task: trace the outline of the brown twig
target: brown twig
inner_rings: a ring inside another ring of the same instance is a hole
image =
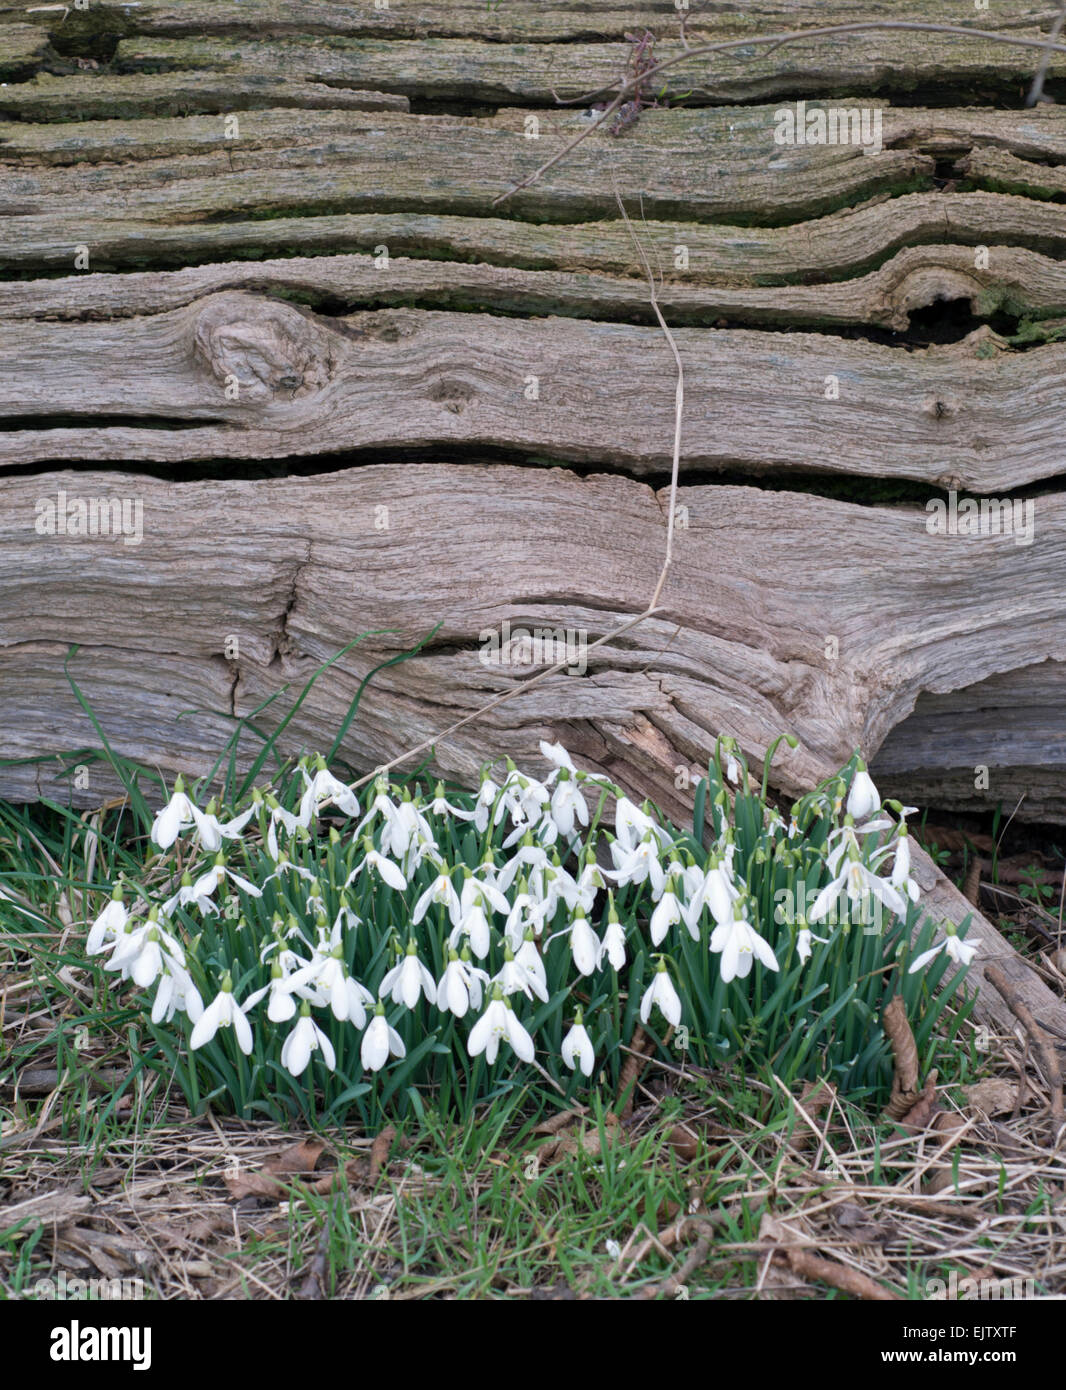
[[[994,965],[987,965],[984,971],[985,978],[992,984],[1025,1029],[1039,1057],[1050,1092],[1050,1114],[1053,1125],[1058,1129],[1064,1119],[1062,1071],[1053,1041],[1034,1017],[1015,987],[1004,975],[1001,969]]]
[[[1026,107],[1033,107],[1041,100],[1043,93],[1043,88],[1050,62],[1051,52],[1051,45],[1059,36],[1066,21],[1066,0],[1064,0],[1062,7],[1049,32],[1048,41],[1040,60],[1033,82],[1026,100]]]

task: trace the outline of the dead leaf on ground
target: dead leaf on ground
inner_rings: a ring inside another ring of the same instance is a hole
[[[304,1139],[288,1147],[279,1153],[266,1159],[261,1170],[265,1174],[278,1175],[298,1174],[313,1172],[325,1148],[324,1144],[318,1140]]]
[[[972,1111],[989,1117],[1012,1112],[1017,1098],[1017,1085],[1008,1079],[1000,1077],[992,1077],[977,1083],[965,1091],[966,1101]]]
[[[849,1242],[861,1245],[883,1245],[897,1238],[900,1233],[900,1228],[896,1223],[880,1221],[874,1218],[871,1213],[856,1203],[843,1202],[833,1209],[834,1222]]]

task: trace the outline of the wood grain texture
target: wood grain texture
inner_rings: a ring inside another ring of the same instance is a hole
[[[653,322],[646,279],[573,271],[527,270],[506,266],[391,257],[385,270],[369,255],[222,263],[173,273],[100,274],[0,285],[0,319],[78,320],[156,314],[224,290],[243,289],[348,310],[412,305],[442,309],[457,307],[510,314]],[[1007,306],[1014,317],[1028,315],[1042,319],[1066,312],[1066,268],[1058,261],[1015,247],[998,247],[980,256],[964,245],[931,245],[904,248],[868,275],[830,284],[738,287],[686,283],[691,276],[676,273],[658,289],[658,303],[673,325],[724,325],[719,322],[828,329],[869,324],[898,332],[908,329],[912,312],[944,301],[967,300],[973,315],[988,316]],[[662,249],[672,255],[675,243]]]
[[[320,82],[395,91],[419,100],[551,105],[614,87],[631,75],[633,46],[624,39],[610,43],[511,43],[461,38],[416,40],[301,36],[282,38],[131,38],[120,41],[115,62],[125,69],[224,71],[240,75],[297,70]],[[965,86],[971,90],[1029,81],[1039,58],[1039,51],[947,34],[872,31],[859,34],[814,37],[768,52],[757,48],[722,52],[678,63],[654,79],[654,92],[662,99],[691,103],[764,101],[779,95],[818,97],[831,92],[878,92],[899,87],[903,72],[909,87]],[[689,45],[740,37],[736,25],[710,27],[696,19]],[[655,43],[654,60],[662,63],[684,56],[675,25],[675,37]],[[1053,55],[1048,74],[1052,82],[1066,77],[1066,55]],[[1015,37],[1040,38],[1039,28],[1011,29]],[[748,35],[773,33],[772,28],[748,26]],[[786,20],[783,29],[800,27]]]
[[[352,652],[324,677],[291,730],[316,745],[338,724],[358,678],[385,653],[400,651],[441,622],[432,651],[377,677],[346,749],[354,765],[373,766],[514,681],[521,669],[481,664],[478,634],[504,623],[574,628],[594,639],[643,606],[655,583],[664,538],[663,495],[634,480],[504,467],[384,465],[310,478],[259,481],[252,494],[239,480],[168,484],[125,473],[49,474],[8,480],[0,552],[4,662],[33,644],[55,643],[52,672],[60,690],[59,654],[70,641],[84,644],[77,661],[147,673],[140,708],[152,709],[154,656],[185,659],[196,682],[186,694],[170,665],[164,676],[174,698],[193,704],[209,670],[230,681],[223,712],[247,711],[285,680],[299,677],[365,630],[396,630]],[[931,537],[920,509],[860,507],[804,495],[722,486],[682,488],[686,519],[661,615],[591,658],[587,676],[560,676],[502,708],[440,753],[444,770],[470,775],[488,741],[502,753],[528,753],[551,720],[601,718],[618,727],[645,718],[680,754],[699,759],[717,731],[734,732],[755,757],[785,728],[801,737],[800,749],[781,758],[777,774],[790,790],[831,772],[858,745],[871,755],[926,691],[944,693],[1066,654],[1066,594],[1053,582],[1066,562],[1066,497],[1040,498],[1035,544],[1019,549],[1009,537]],[[140,498],[144,540],[36,534],[37,502],[66,495]],[[131,691],[90,682],[121,751],[181,761],[184,726],[158,722],[156,749],[136,747],[125,731]],[[84,715],[29,724],[3,715],[8,741],[21,757],[81,745],[89,735]],[[1009,624],[984,601],[988,592],[1009,593]],[[222,658],[228,634],[240,637],[241,658],[232,669]],[[388,531],[375,529],[379,506],[387,508]],[[828,636],[837,637],[838,656],[827,657]]]
[[[567,319],[508,319],[474,313],[386,310],[330,318],[281,300],[236,290],[206,295],[175,309],[130,319],[72,323],[14,319],[4,324],[0,389],[0,466],[58,459],[160,461],[276,459],[388,447],[505,449],[543,460],[612,465],[625,472],[659,474],[669,471],[675,384],[673,362],[657,328]],[[679,329],[676,336],[689,380],[683,469],[835,472],[995,494],[1062,473],[1060,388],[1066,345],[1051,344],[1020,354],[985,354],[985,338],[912,353],[812,334]],[[619,403],[633,399],[633,369],[640,364],[639,409],[619,411]],[[840,399],[825,399],[830,376],[840,383]],[[76,417],[57,429],[55,417]]]

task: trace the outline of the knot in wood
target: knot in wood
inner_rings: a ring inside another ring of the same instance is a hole
[[[212,296],[200,310],[195,332],[195,350],[223,386],[237,385],[238,399],[262,402],[277,398],[284,400],[313,394],[328,384],[333,367],[329,336],[310,312],[294,305],[236,292]]]

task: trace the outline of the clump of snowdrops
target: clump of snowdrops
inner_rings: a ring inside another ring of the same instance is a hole
[[[86,949],[116,981],[134,986],[155,1048],[194,1108],[207,1103],[246,1114],[343,1116],[353,1106],[368,1123],[434,1096],[436,1104],[459,1111],[523,1084],[565,1096],[617,1077],[638,1021],[676,1068],[741,1060],[771,1067],[785,1081],[827,1074],[846,1092],[879,1092],[891,1078],[891,1059],[879,1018],[889,996],[902,993],[921,1050],[931,1049],[933,1026],[957,984],[933,994],[950,959],[965,967],[975,949],[951,923],[937,935],[918,909],[905,808],[882,802],[860,758],[793,806],[787,821],[765,796],[771,748],[758,792],[733,740],[723,739],[696,789],[693,828],[683,833],[603,777],[580,770],[560,744],[540,744],[548,772],[485,771],[476,794],[377,779],[361,800],[316,757],[225,810],[178,782],[150,828],[155,848],[142,882],[120,881],[90,928]]]

